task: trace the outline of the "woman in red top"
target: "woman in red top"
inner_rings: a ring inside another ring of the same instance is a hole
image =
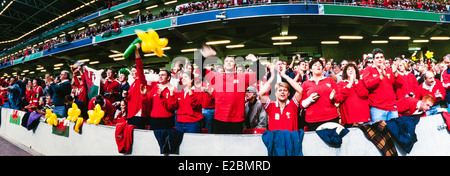
[[[369,122],[370,120],[370,108],[368,104],[368,97],[369,91],[365,87],[363,83],[360,79],[360,76],[355,65],[349,63],[344,69],[342,77],[343,80],[338,83],[337,86],[336,102],[341,103],[339,108],[341,117],[341,124],[347,127],[350,127],[354,124]]]
[[[170,96],[166,99],[164,99],[163,105],[168,109],[177,109],[177,121],[176,126],[177,130],[187,133],[200,133],[201,131],[200,121],[203,119],[202,112],[202,105],[201,103],[202,99],[202,95],[200,90],[194,90],[193,86],[194,76],[192,72],[184,72],[182,75],[183,90],[175,94],[175,96]]]
[[[399,100],[406,97],[414,97],[418,98],[415,92],[419,86],[418,82],[413,73],[408,72],[409,68],[405,61],[401,60],[398,64],[398,71],[399,77],[403,80],[403,84],[397,87],[398,84],[395,84],[396,88],[396,96],[397,100]]]
[[[114,125],[120,123],[126,122],[127,112],[127,108],[128,104],[126,100],[124,99],[120,101],[120,111],[117,116],[113,121],[113,123]]]
[[[316,128],[322,124],[328,122],[334,122],[339,123],[339,115],[336,106],[334,105],[335,101],[335,93],[336,85],[335,81],[331,78],[322,76],[324,65],[322,61],[317,58],[311,61],[309,65],[312,75],[312,77],[303,83],[302,99],[300,105],[300,107],[306,110],[305,120],[307,124],[307,130],[311,131],[315,131]]]

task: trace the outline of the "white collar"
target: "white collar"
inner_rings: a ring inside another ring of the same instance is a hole
[[[280,106],[279,107],[279,102],[278,99],[275,103],[275,106],[279,108]],[[285,108],[289,103],[290,101],[286,100],[286,103]]]
[[[320,81],[326,78],[327,77],[325,77],[322,75],[319,81]],[[307,80],[309,81],[314,81],[313,77],[312,77]]]
[[[434,85],[435,87],[436,81],[430,86],[428,86],[424,81],[422,88],[423,86],[423,89],[427,90],[431,92],[432,92]]]

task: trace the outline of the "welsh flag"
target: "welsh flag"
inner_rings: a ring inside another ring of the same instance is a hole
[[[99,94],[100,93],[100,89],[101,73],[102,73],[101,70],[97,70],[90,68],[86,66],[83,66],[83,75],[86,82],[85,84],[86,84],[88,99],[89,100],[93,98]]]

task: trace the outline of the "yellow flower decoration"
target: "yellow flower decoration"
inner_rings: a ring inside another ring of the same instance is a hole
[[[417,61],[417,58],[414,56],[412,56],[411,60],[412,58],[412,61]]]
[[[434,52],[431,52],[428,50],[425,55],[427,58],[433,58]]]
[[[74,126],[74,131],[78,133],[80,132],[81,124],[82,126],[83,122],[84,119],[80,117],[78,117],[76,123],[75,128]]]
[[[46,121],[49,125],[56,126],[58,125],[57,115],[54,113],[52,113],[52,111],[48,109],[46,109],[46,112],[45,117],[47,118]]]
[[[68,120],[74,122],[76,122],[78,118],[78,117],[81,113],[81,111],[76,104],[77,103],[73,103],[72,106],[72,108],[69,108],[68,113],[67,121]]]
[[[140,30],[135,30],[135,31],[141,41],[141,48],[144,53],[150,53],[153,51],[158,57],[162,57],[164,52],[163,52],[162,48],[166,47],[168,43],[168,40],[165,38],[159,38],[159,35],[153,30],[149,30],[151,31],[147,32]]]
[[[103,117],[104,115],[105,114],[103,110],[101,110],[101,106],[98,104],[97,104],[94,109],[95,110],[89,110],[88,113],[89,118],[86,122],[90,124],[93,124],[98,125]]]

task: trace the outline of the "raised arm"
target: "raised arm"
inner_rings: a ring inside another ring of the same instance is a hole
[[[297,102],[300,102],[302,96],[302,92],[303,90],[301,86],[293,79],[286,75],[286,68],[285,68],[280,72],[280,76],[286,80],[291,86],[293,88],[297,91],[296,92],[294,96],[295,99],[296,97]]]
[[[269,78],[266,83],[264,83],[262,87],[261,87],[259,92],[258,95],[260,98],[261,103],[264,104],[268,101],[267,100],[268,96],[264,95],[270,90],[273,80],[274,80],[274,76],[273,76]],[[270,64],[270,71],[273,72],[274,70],[274,65],[272,64]]]

